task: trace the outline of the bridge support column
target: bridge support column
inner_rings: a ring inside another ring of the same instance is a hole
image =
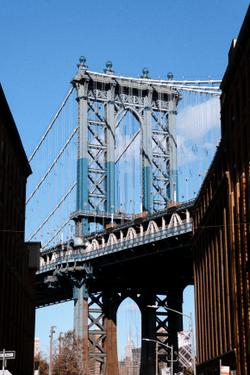
[[[169,115],[168,113],[169,119],[169,140],[170,162],[170,192],[168,192],[170,199],[174,201],[174,202],[178,201],[178,188],[177,183],[178,185],[177,164],[177,152],[176,129],[176,113],[177,115],[176,106],[176,97],[173,96],[175,95],[170,95],[169,106]]]
[[[115,294],[107,292],[103,292],[103,301],[104,323],[104,327],[106,334],[104,341],[104,350],[106,357],[104,375],[115,375],[119,374],[118,358],[117,351],[117,324],[116,320],[117,306],[117,302],[115,296]]]
[[[83,375],[88,375],[89,371],[88,372],[89,366],[89,361],[88,338],[88,293],[85,282],[82,285],[73,287],[74,305],[74,330],[76,337],[82,341],[83,353],[82,351],[83,369]]]
[[[105,208],[107,213],[112,214],[115,212],[115,133],[114,110],[114,105],[115,87],[115,83],[112,83],[108,92],[108,103],[106,107],[106,116],[108,127],[107,125],[106,134],[107,149],[106,158],[106,169],[107,173],[106,178],[106,201]]]
[[[152,126],[151,122],[152,100],[152,89],[148,88],[148,94],[145,98],[145,105],[143,113],[142,136],[142,164],[143,172],[142,170],[143,184],[143,190],[142,194],[143,200],[142,205],[143,203],[143,210],[147,211],[151,213],[153,212],[153,208],[152,185]]]
[[[88,86],[89,78],[84,76],[85,68],[83,61],[79,65],[79,74],[83,74],[82,79],[84,78],[84,82],[76,84],[77,93],[78,109],[78,136],[77,167],[77,195],[76,210],[80,212],[81,211],[85,211],[85,212],[89,210],[88,195],[88,101],[87,96],[88,90]],[[88,218],[84,217],[77,221],[76,230],[76,235],[79,236],[83,235],[87,235],[89,231],[89,225]]]
[[[156,340],[156,314],[155,310],[147,306],[155,305],[155,295],[153,294],[141,295],[141,302],[140,306],[141,312],[142,336],[142,339],[148,338]],[[141,354],[141,362],[140,375],[151,375],[156,373],[156,357],[158,353],[156,353],[156,345],[154,342],[146,341],[142,340]]]
[[[174,351],[178,352],[178,332],[183,330],[183,319],[182,315],[177,313],[170,310],[168,310],[168,329],[169,337],[168,335],[169,345],[173,346]],[[173,288],[168,291],[168,307],[182,313],[183,295],[183,290]],[[176,367],[176,363],[174,363],[174,371],[177,371]]]

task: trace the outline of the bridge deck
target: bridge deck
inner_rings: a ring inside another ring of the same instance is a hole
[[[122,290],[129,288],[137,290],[145,288],[153,289],[158,293],[165,293],[168,286],[172,284],[182,288],[193,282],[191,238],[192,238],[192,220],[189,216],[181,221],[180,225],[169,226],[171,222],[170,218],[177,212],[176,209],[167,212],[169,224],[162,227],[156,225],[163,221],[163,216],[159,214],[147,218],[133,221],[133,226],[127,224],[88,238],[88,245],[62,248],[62,246],[47,250],[40,255],[48,260],[37,273],[37,306],[44,306],[73,298],[70,276],[78,277],[84,274],[88,265],[92,268],[92,275],[88,280],[89,290],[95,292],[104,288],[114,288]],[[118,237],[118,233],[128,233],[132,228],[136,234],[134,238]],[[99,248],[89,251],[85,250],[90,248],[90,241],[95,242],[98,238]],[[148,233],[149,228],[152,223],[156,224],[155,231]],[[179,215],[183,218],[185,210],[178,208]],[[116,243],[107,242],[116,234]],[[53,281],[45,284],[45,279]],[[139,231],[144,225],[144,232]]]

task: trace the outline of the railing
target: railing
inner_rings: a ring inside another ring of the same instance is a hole
[[[55,250],[50,260],[47,260],[46,264],[41,266],[40,270],[36,273],[42,273],[47,272],[55,268],[56,265],[70,262],[85,262],[95,258],[118,252],[135,247],[137,247],[148,244],[154,242],[163,240],[167,238],[175,236],[184,234],[192,231],[192,219],[187,220],[189,221],[183,220],[183,224],[169,228],[160,229],[152,233],[147,234],[143,233],[142,234],[138,233],[136,237],[132,239],[117,239],[117,243],[110,244],[104,243],[105,244],[100,244],[98,249],[94,250],[88,251],[84,248],[80,247],[76,249],[64,250],[59,251]],[[49,255],[46,255],[47,259],[49,258]]]

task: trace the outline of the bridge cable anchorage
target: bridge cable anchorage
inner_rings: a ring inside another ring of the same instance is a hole
[[[26,202],[26,206],[32,198],[45,180],[62,155],[69,144],[73,137],[76,133],[78,129],[78,127],[76,127],[73,131],[63,147],[62,148],[57,156],[49,167],[46,172],[37,185],[33,191],[30,195]]]
[[[52,128],[54,124],[61,112],[63,108],[67,102],[70,96],[74,89],[74,87],[71,87],[63,101],[60,107],[53,118],[42,137],[38,144],[35,148],[28,160],[29,162],[30,163],[39,149],[46,138],[48,134]]]
[[[61,226],[55,233],[47,242],[46,244],[42,246],[41,251],[47,247],[54,239],[66,225],[70,222],[71,218],[69,217]]]
[[[76,182],[74,182],[74,183],[67,192],[58,203],[46,218],[35,231],[29,238],[28,241],[31,241],[36,235],[43,227],[53,215],[61,205],[66,199],[75,187],[76,186]]]

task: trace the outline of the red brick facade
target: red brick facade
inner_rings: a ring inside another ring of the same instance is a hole
[[[229,55],[229,63],[222,82],[221,109],[222,133],[222,140],[196,201],[194,212],[194,270],[196,295],[197,341],[197,352],[198,374],[219,374],[219,364],[230,366],[230,370],[236,370],[238,375],[250,375],[250,329],[249,260],[250,236],[250,8],[249,8],[237,40],[233,42]]]

